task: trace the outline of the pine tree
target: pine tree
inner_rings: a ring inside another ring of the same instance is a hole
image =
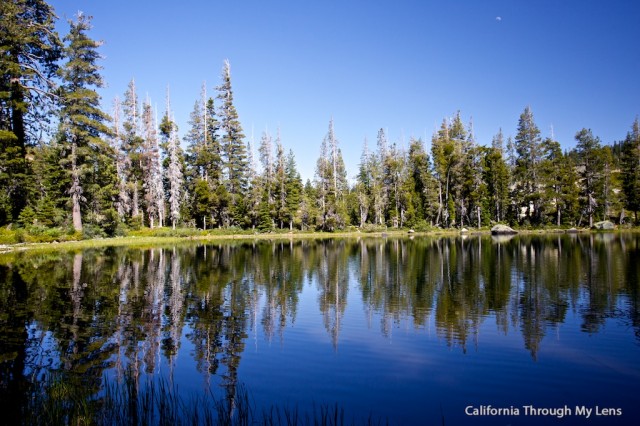
[[[563,205],[561,201],[563,177],[561,173],[561,162],[565,160],[559,143],[551,138],[546,138],[542,143],[543,159],[540,165],[540,174],[543,185],[543,210],[548,211],[555,210],[555,220],[556,226],[560,226],[563,218]]]
[[[346,177],[346,171],[337,139],[334,132],[333,119],[330,119],[328,131],[322,142],[320,156],[317,161],[316,172],[316,184],[319,207],[319,215],[318,222],[322,230],[331,231],[345,226],[347,213],[346,212],[345,194],[348,189]]]
[[[223,161],[225,165],[225,184],[231,198],[234,220],[239,223],[242,214],[239,209],[241,200],[247,187],[247,180],[246,176],[247,168],[247,164],[243,130],[239,121],[237,112],[233,102],[233,93],[231,85],[231,74],[229,61],[225,59],[222,75],[222,84],[217,88],[218,92],[218,98],[223,102],[219,107],[218,116],[220,119],[220,128],[222,132],[222,145]]]
[[[497,222],[501,222],[507,219],[509,208],[509,187],[511,183],[511,170],[507,162],[504,157],[504,137],[501,128],[492,140],[492,147],[484,150],[483,159],[483,178],[487,191],[487,208],[491,215],[491,219]],[[507,145],[514,145],[510,143]]]
[[[286,181],[287,177],[286,170],[286,159],[283,147],[279,135],[276,138],[276,154],[274,168],[274,187],[275,209],[275,218],[280,229],[282,229],[286,221],[288,221],[287,206],[286,200],[288,195],[287,192]]]
[[[459,179],[457,179],[462,159],[462,143],[466,138],[466,133],[458,113],[450,125],[444,119],[439,131],[432,137],[432,153],[434,173],[438,184],[438,210],[435,222],[438,225],[451,226],[455,221],[455,195],[459,190]]]
[[[123,147],[123,142],[121,124],[121,103],[119,97],[115,96],[113,103],[113,122],[111,132],[111,146],[115,153],[116,187],[115,207],[120,221],[124,221],[126,216],[130,212],[131,206],[131,202],[127,188],[127,178],[126,174],[127,168],[127,158],[126,153]]]
[[[321,216],[318,206],[318,202],[319,196],[316,189],[310,180],[307,180],[303,188],[300,206],[300,225],[302,230],[312,229],[316,227],[320,227],[322,224],[318,220]]]
[[[318,217],[317,222],[322,229],[326,228],[327,219],[330,214],[330,204],[328,198],[332,179],[331,174],[331,162],[328,160],[329,150],[326,136],[321,143],[320,155],[316,163],[316,171],[315,176],[318,207]]]
[[[388,188],[385,182],[385,166],[387,154],[387,144],[386,135],[383,128],[378,131],[377,140],[377,153],[371,153],[368,166],[371,183],[371,200],[375,224],[382,225],[386,222],[385,213],[388,197]]]
[[[580,179],[580,200],[583,213],[587,215],[590,227],[593,227],[593,218],[597,208],[599,199],[598,194],[601,190],[602,183],[602,159],[599,154],[600,148],[600,142],[599,138],[593,136],[591,130],[583,129],[576,134],[575,138],[577,142],[576,150],[581,181]]]
[[[336,210],[338,225],[341,228],[347,225],[350,225],[347,204],[349,197],[349,186],[348,184],[346,167],[343,158],[341,149],[338,149],[337,154],[336,168],[337,180],[337,185],[338,191],[336,195]]]
[[[249,187],[247,193],[248,195],[246,200],[247,208],[247,212],[251,228],[254,229],[259,223],[261,216],[261,207],[263,192],[263,180],[257,171],[253,153],[253,146],[250,140],[247,144],[248,164],[248,175],[247,175]]]
[[[405,206],[403,202],[402,185],[405,168],[404,153],[393,143],[387,155],[384,168],[386,175],[384,180],[388,189],[388,198],[389,202],[387,210],[387,215],[391,223],[389,224],[395,228],[403,227]]]
[[[495,144],[492,148],[485,148],[483,156],[483,180],[486,186],[486,208],[490,214],[491,220],[497,222],[501,222],[506,219],[509,203],[509,170],[500,150]]]
[[[101,136],[110,132],[104,122],[109,118],[99,109],[100,98],[95,89],[104,86],[99,71],[99,67],[96,63],[99,58],[97,48],[102,44],[89,38],[87,32],[91,29],[90,18],[79,12],[75,22],[70,21],[70,33],[64,38],[67,43],[66,56],[68,60],[62,69],[61,74],[63,82],[60,92],[62,103],[60,115],[60,134],[61,142],[65,147],[66,158],[61,161],[71,175],[71,185],[68,191],[71,199],[73,227],[77,231],[82,232],[82,223],[81,202],[87,201],[83,194],[83,183],[88,174],[96,167],[102,167],[102,164],[95,165],[91,163],[100,158],[109,148]]]
[[[542,158],[542,154],[540,132],[535,122],[531,109],[527,106],[524,111],[520,116],[518,127],[518,132],[515,138],[515,149],[517,156],[514,171],[514,176],[516,185],[517,207],[525,207],[527,220],[537,223],[541,221],[540,210],[541,192],[539,186],[539,169]]]
[[[189,182],[188,186],[193,195],[193,202],[196,224],[206,229],[208,225],[213,226],[216,219],[214,212],[218,209],[216,193],[218,186],[222,184],[221,147],[219,137],[219,123],[216,117],[214,98],[207,98],[206,86],[203,82],[200,99],[195,102],[193,110],[190,116],[190,129],[184,139],[187,143],[187,159],[188,169],[186,173]]]
[[[460,173],[459,177],[460,181],[459,198],[458,202],[459,208],[458,215],[460,218],[460,226],[463,226],[466,218],[470,226],[472,220],[476,223],[478,228],[481,228],[483,203],[482,202],[486,195],[486,185],[482,179],[483,168],[482,165],[482,149],[476,145],[472,122],[470,124],[466,139],[462,143],[462,158],[460,166]]]
[[[424,221],[430,218],[430,205],[432,201],[429,197],[429,193],[432,188],[429,157],[424,148],[423,140],[411,138],[407,160],[407,177],[408,187],[406,192],[411,194],[412,201],[413,218],[409,218],[409,225],[414,225]]]
[[[62,226],[68,222],[69,198],[68,190],[71,185],[70,174],[60,166],[60,159],[63,155],[62,147],[54,141],[54,143],[46,144],[39,144],[29,150],[29,154],[33,159],[31,165],[34,179],[33,187],[37,190],[30,203],[19,215],[19,220],[23,226],[36,224],[44,226]]]
[[[206,128],[204,113],[204,109],[201,101],[196,101],[190,116],[189,124],[190,128],[184,139],[187,144],[187,161],[193,174],[192,179],[198,178],[207,181],[208,179],[206,168],[207,165],[206,140],[205,136]]]
[[[638,222],[638,213],[640,210],[640,123],[637,117],[632,126],[632,130],[627,135],[623,143],[623,149],[621,169],[622,191],[624,195],[624,207],[634,213],[636,225]]]
[[[266,202],[271,205],[273,202],[274,168],[272,138],[268,131],[264,131],[261,138],[259,150],[263,176],[264,188],[266,195]]]
[[[289,229],[293,231],[294,221],[301,219],[298,216],[301,201],[302,183],[299,173],[296,166],[294,154],[292,150],[290,150],[287,158],[285,170],[286,178],[285,184],[286,196],[285,203],[286,203],[284,215],[283,216],[284,220],[289,222]]]
[[[142,174],[145,206],[150,228],[154,227],[156,218],[159,226],[162,226],[164,217],[164,189],[162,181],[162,171],[157,130],[157,126],[151,104],[148,99],[143,105],[142,118],[144,133],[144,138],[143,147],[141,155],[142,165]]]
[[[176,124],[175,124],[171,110],[169,96],[167,93],[167,103],[166,112],[161,124],[161,131],[166,141],[168,162],[167,167],[167,178],[169,185],[169,216],[172,222],[172,227],[174,230],[179,219],[180,221],[182,200],[184,195],[183,191],[184,177],[183,179],[182,155],[180,147]]]
[[[505,144],[504,139],[504,135],[501,127],[498,132],[492,139],[492,148],[499,151],[504,158],[504,146]]]
[[[370,156],[367,143],[367,139],[365,137],[359,168],[355,190],[358,203],[358,210],[359,226],[362,228],[365,224],[369,215],[369,211],[371,203],[372,193],[372,182]]]
[[[143,140],[140,130],[140,111],[138,97],[134,78],[129,83],[124,100],[121,105],[123,114],[121,137],[121,147],[124,154],[124,173],[128,196],[127,197],[130,201],[130,212],[131,218],[135,221],[140,221],[140,197],[142,177],[142,152]]]
[[[0,2],[0,84],[0,195],[0,225],[16,220],[28,201],[28,186],[31,179],[29,165],[27,160],[28,148],[35,144],[37,136],[46,126],[48,117],[52,104],[56,99],[54,78],[58,68],[58,62],[62,55],[62,44],[54,27],[56,17],[51,6],[40,0],[9,0]]]
[[[601,181],[599,197],[601,201],[601,207],[599,212],[602,216],[604,220],[610,220],[612,215],[613,211],[620,208],[619,198],[614,188],[620,188],[621,185],[618,172],[614,163],[614,159],[613,152],[610,146],[606,145],[601,147],[598,153],[599,160],[601,165]]]

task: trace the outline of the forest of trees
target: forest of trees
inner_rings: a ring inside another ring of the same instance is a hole
[[[605,145],[588,128],[577,131],[574,148],[565,152],[553,137],[543,138],[529,106],[520,114],[516,136],[505,136],[500,129],[490,143],[482,144],[475,139],[472,123],[465,125],[459,112],[446,119],[432,137],[430,153],[421,139],[411,139],[408,148],[389,141],[383,128],[378,131],[375,150],[364,143],[357,176],[348,177],[332,119],[321,142],[314,179],[303,182],[297,169],[293,151],[285,149],[278,130],[275,136],[265,130],[256,148],[246,141],[234,101],[229,61],[224,62],[220,83],[211,96],[205,84],[195,102],[185,134],[180,138],[167,91],[166,106],[158,123],[150,98],[141,102],[133,79],[109,112],[101,110],[100,42],[90,39],[91,18],[80,13],[69,24],[69,32],[63,37],[55,30],[56,16],[51,6],[41,0],[11,0],[0,3],[0,226],[28,229],[61,228],[90,237],[119,235],[141,227],[243,228],[264,231],[287,229],[334,231],[352,226],[364,228],[388,227],[426,229],[433,227],[482,227],[498,222],[522,226],[589,226],[599,219],[638,224],[640,205],[640,123],[636,117],[624,140]]]

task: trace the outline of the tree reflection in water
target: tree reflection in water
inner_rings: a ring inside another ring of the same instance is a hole
[[[190,359],[202,376],[204,388],[220,387],[233,408],[243,352],[250,332],[285,343],[285,331],[296,322],[301,294],[310,286],[316,290],[317,308],[334,350],[338,349],[348,303],[359,303],[369,329],[379,320],[381,335],[388,336],[400,321],[409,321],[417,330],[434,327],[438,337],[464,352],[483,343],[480,328],[491,318],[500,334],[521,333],[525,347],[534,361],[547,334],[558,329],[572,309],[580,313],[582,331],[597,334],[607,318],[616,318],[631,327],[640,336],[639,284],[640,280],[640,239],[638,234],[602,234],[572,235],[559,234],[501,239],[488,237],[391,239],[367,238],[351,239],[254,241],[144,249],[122,248],[89,249],[81,252],[9,253],[0,257],[0,396],[10,423],[19,418],[38,382],[52,372],[63,374],[64,380],[98,395],[109,376],[122,381],[128,372],[139,388],[141,375],[151,376],[163,370],[171,380],[181,357]],[[180,352],[185,341],[191,342],[190,353]]]

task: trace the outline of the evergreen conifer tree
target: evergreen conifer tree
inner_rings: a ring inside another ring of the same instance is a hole
[[[466,133],[458,112],[450,124],[444,119],[439,131],[432,137],[432,153],[434,173],[438,184],[438,211],[435,222],[438,226],[441,224],[448,227],[455,223],[455,199],[459,196],[460,188],[460,179],[458,179],[460,167],[462,161],[463,147],[463,142],[466,138]]]
[[[218,89],[218,97],[221,101],[218,111],[218,116],[220,120],[220,129],[222,133],[221,145],[225,167],[225,184],[231,200],[232,213],[236,222],[241,222],[241,201],[247,187],[247,164],[246,151],[243,132],[233,100],[233,92],[231,84],[231,74],[229,61],[225,59],[222,75],[222,82]]]
[[[583,213],[588,217],[589,227],[593,226],[593,221],[596,210],[600,200],[598,196],[603,183],[602,177],[602,168],[603,162],[599,152],[601,148],[599,138],[593,136],[591,130],[583,129],[576,134],[575,138],[577,142],[576,150],[581,179],[580,182],[580,201]]]
[[[537,223],[541,220],[540,211],[541,191],[539,185],[540,171],[539,171],[542,155],[540,132],[535,122],[531,109],[527,106],[524,111],[520,116],[518,127],[518,132],[515,138],[514,144],[517,155],[514,170],[514,176],[516,184],[516,204],[518,208],[524,207],[526,212],[526,216],[530,222]]]
[[[19,215],[28,202],[29,184],[32,180],[27,156],[29,146],[33,146],[40,131],[46,127],[50,107],[56,99],[54,78],[58,68],[58,62],[62,55],[62,43],[54,27],[56,17],[52,7],[43,0],[8,0],[0,2],[0,84],[0,225],[17,220]]]
[[[640,210],[640,123],[637,117],[632,126],[632,130],[627,135],[623,143],[623,149],[621,169],[622,190],[624,195],[624,204],[625,208],[633,212],[636,224],[638,223],[638,213]]]
[[[167,102],[166,113],[160,126],[162,134],[166,141],[167,151],[167,169],[166,173],[169,186],[169,216],[172,222],[172,228],[175,229],[177,222],[180,220],[181,214],[182,201],[184,196],[184,182],[182,160],[182,154],[178,137],[176,124],[175,124],[171,110],[169,96],[167,93]]]
[[[157,124],[155,121],[152,107],[148,99],[143,105],[142,118],[144,130],[144,138],[143,147],[141,155],[142,165],[142,173],[145,207],[149,222],[149,226],[153,228],[157,220],[158,225],[162,227],[164,216],[164,189],[162,181],[162,170],[157,130]]]
[[[285,188],[287,196],[285,202],[286,203],[285,210],[284,219],[289,222],[289,229],[293,231],[294,222],[300,218],[298,216],[300,207],[302,187],[302,182],[296,166],[294,152],[290,150],[287,157],[285,172],[286,175]]]
[[[70,174],[71,185],[68,190],[71,200],[73,228],[77,231],[82,231],[82,223],[81,202],[87,201],[84,195],[83,182],[93,170],[102,168],[105,164],[93,164],[105,158],[102,155],[111,149],[101,136],[109,133],[109,129],[104,123],[109,117],[100,110],[100,98],[95,89],[103,86],[97,63],[99,56],[97,48],[102,44],[89,38],[87,33],[91,28],[90,22],[91,18],[79,12],[75,22],[70,22],[70,34],[64,38],[68,44],[66,51],[67,61],[61,71],[63,84],[60,90],[62,105],[60,113],[60,142],[64,145],[65,158],[61,161]]]
[[[484,149],[483,162],[483,180],[486,187],[486,209],[490,214],[490,219],[496,222],[501,222],[506,219],[509,203],[509,170],[500,150],[494,143],[493,147]]]
[[[140,206],[140,196],[142,181],[142,148],[144,140],[141,135],[140,126],[140,108],[134,78],[129,83],[124,99],[121,104],[122,110],[122,131],[119,132],[121,139],[121,147],[124,156],[123,169],[124,179],[127,189],[127,197],[129,201],[131,219],[135,222],[140,221],[141,217]]]
[[[364,226],[369,216],[372,194],[372,182],[370,156],[368,148],[367,139],[365,138],[359,166],[359,171],[357,177],[357,182],[355,188],[356,196],[358,204],[358,218],[360,227]]]

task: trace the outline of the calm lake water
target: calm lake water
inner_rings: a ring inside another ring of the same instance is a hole
[[[99,396],[105,385],[133,373],[140,383],[160,377],[174,383],[186,397],[209,390],[220,398],[233,398],[239,385],[247,390],[259,410],[274,405],[310,410],[322,404],[343,406],[346,420],[387,419],[393,424],[466,424],[634,424],[640,416],[640,234],[613,234],[522,236],[498,239],[490,236],[398,239],[375,238],[291,241],[255,241],[148,248],[105,248],[74,252],[0,254],[0,397],[4,419],[17,419],[35,384],[54,370]]]

